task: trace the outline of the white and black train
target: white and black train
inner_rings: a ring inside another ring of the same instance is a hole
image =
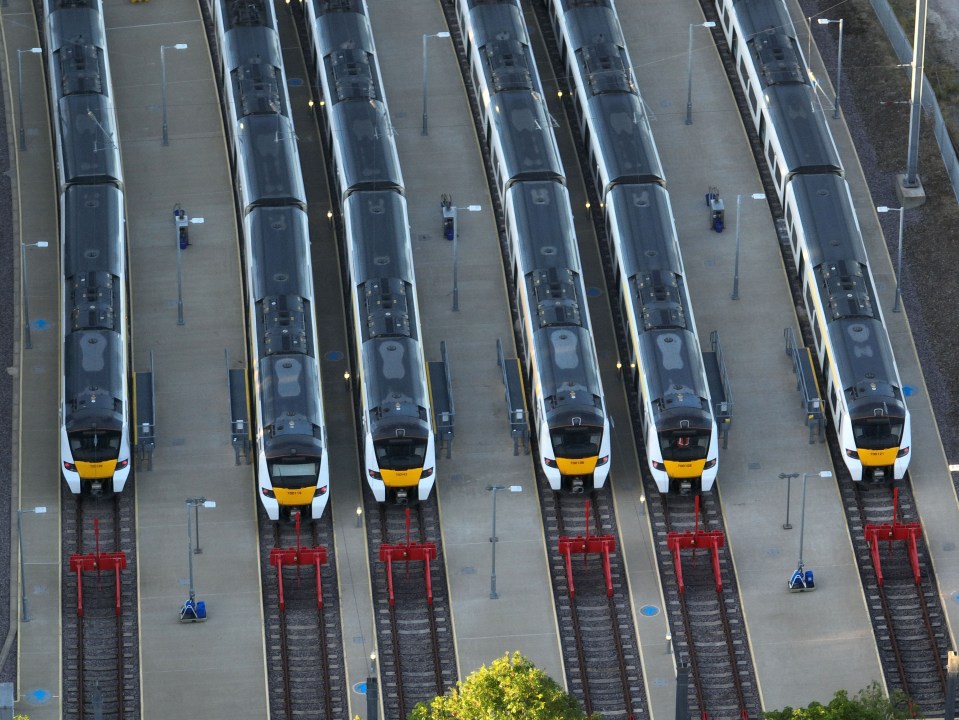
[[[273,3],[268,0],[216,0],[214,9],[220,53],[220,68],[229,142],[236,175],[235,185],[242,222],[249,346],[253,374],[256,468],[260,500],[272,521],[298,510],[318,520],[329,501],[329,466],[323,410],[312,269],[305,192]]]
[[[613,271],[612,297],[618,301],[626,332],[629,356],[625,365],[639,393],[640,413],[649,469],[661,493],[710,491],[718,473],[718,433],[665,178],[612,0],[584,3],[573,0],[550,0],[551,19],[566,74],[573,85],[572,101],[594,186],[604,211]]]
[[[411,503],[428,499],[435,481],[435,440],[413,265],[406,197],[366,6],[364,0],[306,0],[308,28],[317,78],[320,86],[325,145],[335,169],[334,197],[340,204],[344,220],[355,349],[362,417],[364,468],[368,484],[378,502]]]
[[[458,0],[457,9],[476,94],[481,104],[485,135],[491,152],[497,191],[504,206],[509,250],[508,268],[516,295],[515,302],[521,316],[525,364],[529,381],[542,469],[553,489],[580,493],[604,486],[610,469],[609,425],[589,316],[569,197],[564,173],[519,0],[484,1]]]
[[[60,251],[63,287],[61,293],[60,461],[62,475],[72,493],[122,492],[131,472],[129,345],[126,226],[120,153],[116,140],[117,126],[101,1],[97,0],[45,0],[48,74],[53,118],[60,206]]]
[[[789,15],[780,0],[716,0],[721,23],[749,103],[752,120],[764,144],[765,156],[782,202],[792,248],[815,341],[815,353],[823,375],[827,400],[846,464],[854,481],[903,479],[910,461],[911,423],[890,341],[884,323],[854,206],[837,151]]]

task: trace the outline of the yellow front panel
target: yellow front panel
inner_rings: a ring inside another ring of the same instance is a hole
[[[113,477],[116,466],[116,460],[110,460],[101,462],[83,462],[79,461],[75,462],[76,467],[82,481],[109,479]]]
[[[893,465],[899,450],[896,446],[892,448],[879,450],[858,449],[859,458],[863,465],[869,467],[880,467]]]
[[[592,474],[596,466],[598,458],[597,456],[573,459],[556,457],[557,466],[563,476],[588,475]]]
[[[384,482],[387,487],[412,487],[418,484],[422,470],[421,467],[409,470],[381,470],[381,475]]]
[[[316,486],[293,489],[288,489],[274,486],[273,490],[278,503],[285,506],[304,506],[310,504],[316,491]]]
[[[705,459],[683,462],[664,460],[667,475],[671,478],[678,478],[680,479],[701,477],[705,466]]]

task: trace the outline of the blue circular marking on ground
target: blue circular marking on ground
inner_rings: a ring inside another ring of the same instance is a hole
[[[656,615],[659,613],[659,609],[655,606],[649,605],[641,607],[640,612],[642,616],[651,617]]]
[[[25,694],[25,699],[30,703],[36,705],[42,705],[47,703],[51,697],[51,693],[39,688]]]
[[[599,297],[602,293],[600,288],[596,287],[586,287],[586,295],[589,297]]]
[[[365,695],[367,692],[367,682],[361,682],[354,685],[353,689],[356,693]]]
[[[902,387],[903,393],[906,397],[912,396],[915,392],[915,388],[911,386],[905,385]]]
[[[288,77],[288,85],[291,87],[301,87],[304,83],[303,79],[298,77]]]
[[[957,593],[953,593],[952,597],[954,601],[959,602],[959,592],[955,592]]]
[[[48,324],[47,320],[42,319],[38,319],[34,321],[33,320],[32,325],[38,329],[44,329]]]
[[[324,355],[324,359],[331,361],[341,361],[344,357],[344,352],[334,350],[328,352]]]

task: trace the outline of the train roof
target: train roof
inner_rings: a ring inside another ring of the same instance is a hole
[[[406,199],[394,191],[376,191],[352,195],[346,200],[344,211],[347,233],[351,243],[350,252],[353,280],[358,283],[370,279],[397,278],[411,284],[415,282],[413,268],[409,250],[409,224]]]
[[[708,387],[703,372],[703,363],[698,339],[689,331],[679,330],[659,330],[643,334],[639,339],[639,354],[646,385],[646,395],[655,412],[660,416],[677,422],[682,419],[695,421],[697,426],[711,421]]]
[[[508,221],[515,225],[523,240],[515,252],[521,256],[520,267],[527,273],[536,268],[568,268],[579,275],[581,269],[568,193],[566,187],[556,182],[536,181],[514,184],[507,192],[506,201]]]
[[[826,261],[852,260],[865,265],[868,261],[860,228],[847,182],[843,178],[833,175],[801,175],[795,177],[788,187],[786,209],[788,223],[801,222],[808,253],[808,262],[811,267],[816,267]]]
[[[321,451],[323,417],[320,402],[320,384],[316,358],[298,354],[266,355],[258,360],[260,390],[259,395],[263,425],[264,444],[268,451],[274,449],[271,440],[275,438],[312,436],[318,442],[310,444]]]
[[[231,82],[235,116],[239,118],[257,114],[280,114],[290,117],[290,106],[278,37],[276,33],[268,30],[243,28],[229,33],[226,39],[225,56],[230,59],[229,78]]]
[[[71,0],[48,0],[48,16],[47,51],[52,54],[58,51],[65,46],[94,46],[102,50],[106,48],[105,30],[102,18],[102,7],[99,0],[91,0],[84,6]]]
[[[849,407],[857,406],[861,410],[869,406],[887,405],[887,412],[893,412],[898,404],[904,407],[903,398],[887,331],[879,319],[859,318],[850,318],[829,323],[828,330],[838,372],[846,385],[844,389]]]
[[[63,192],[61,227],[61,237],[70,239],[69,243],[64,243],[61,252],[64,278],[69,278],[80,273],[91,272],[105,272],[117,277],[122,277],[125,270],[123,256],[125,242],[124,205],[123,194],[117,187],[110,185],[72,185]],[[121,238],[123,242],[117,243],[116,238]]]
[[[780,144],[784,162],[791,172],[841,173],[842,169],[841,161],[826,122],[825,114],[814,89],[802,84],[771,85],[765,89],[767,107],[771,123],[777,130],[777,137]]]
[[[593,350],[591,334],[585,327],[560,325],[538,329],[532,334],[533,352],[536,358],[540,384],[547,411],[560,411],[585,406],[602,409],[602,388]]]
[[[90,183],[103,182],[120,183],[123,177],[117,141],[117,129],[113,109],[107,97],[100,95],[72,95],[58,100],[60,123],[58,130],[60,142],[60,170],[65,183],[84,182]]]
[[[244,161],[237,164],[242,173],[241,186],[249,203],[276,204],[294,202],[305,206],[306,200],[294,128],[291,121],[283,115],[253,115],[243,119],[237,129],[237,151]]]
[[[469,3],[472,35],[472,43],[479,48],[495,43],[511,42],[521,45],[520,53],[523,58],[523,65],[527,63],[526,57],[531,55],[529,48],[530,42],[526,25],[520,5],[516,0],[492,3],[471,1]]]
[[[245,219],[246,231],[245,235],[249,240],[249,248],[246,260],[250,265],[251,299],[256,302],[266,296],[291,295],[313,300],[312,273],[307,213],[299,207],[281,207],[263,207],[252,210]]]
[[[396,148],[392,135],[393,130],[384,104],[371,100],[354,100],[338,103],[328,109],[332,139],[337,160],[337,170],[341,179],[341,192],[345,194],[358,190],[402,189],[403,180]]]
[[[99,429],[121,430],[123,414],[123,379],[124,367],[121,336],[112,330],[87,330],[64,335],[64,352],[65,414],[64,423],[68,432],[77,429],[88,429],[94,425]]]
[[[266,0],[219,0],[226,32],[237,30],[244,31],[249,29],[262,28],[276,29],[276,18],[271,6]]]
[[[547,111],[544,99],[538,93],[527,91],[508,91],[499,93],[490,98],[489,116],[501,149],[504,179],[516,180],[526,178],[563,177],[563,169],[551,124],[552,120]]]
[[[619,184],[607,195],[606,210],[615,245],[627,278],[635,275],[642,270],[668,270],[682,274],[684,270],[668,192],[660,184]]]
[[[365,369],[362,381],[365,387],[369,412],[369,429],[374,439],[393,434],[393,428],[398,425],[407,429],[409,418],[416,418],[421,421],[424,435],[429,431],[429,401],[424,369],[418,341],[404,337],[398,338],[391,337],[371,340],[362,344],[362,360],[360,367]]]
[[[783,36],[785,40],[775,40],[776,45],[792,44],[795,48],[795,29],[783,3],[778,0],[732,0],[738,22],[746,42],[762,33],[771,36]]]
[[[592,98],[587,105],[595,143],[601,148],[607,184],[626,183],[664,182],[664,173],[642,101],[637,94],[602,94]]]

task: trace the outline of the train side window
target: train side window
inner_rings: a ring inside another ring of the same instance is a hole
[[[783,176],[781,167],[777,164],[775,167],[775,182],[778,188],[782,188]]]
[[[804,277],[805,263],[806,259],[804,254],[800,254],[797,265],[797,270],[801,284],[804,282]],[[796,233],[794,232],[794,238],[796,237]]]
[[[817,349],[822,348],[822,335],[821,328],[819,322],[813,320],[812,325]]]
[[[764,114],[760,118],[759,134],[761,142],[765,144],[766,138],[766,120]]]
[[[755,114],[757,109],[757,100],[754,88],[751,81],[748,86],[748,97],[749,103],[753,113]]]
[[[811,291],[810,287],[807,285],[805,289],[805,293],[806,307],[812,323],[814,326],[816,323],[816,319],[814,315],[815,310],[815,306],[813,305]]]
[[[834,384],[830,383],[830,388],[829,395],[830,405],[834,413],[836,413],[837,401],[837,397],[836,388]],[[837,432],[839,427],[839,423],[837,421]]]
[[[787,203],[785,210],[785,219],[788,227],[792,227],[792,206]],[[795,243],[794,248],[795,250]]]
[[[739,67],[739,74],[741,82],[744,84],[748,83],[749,76],[747,70],[746,64],[745,55],[740,58]]]
[[[738,36],[733,29],[731,36],[730,47],[732,56],[735,57],[738,46]],[[727,19],[726,25],[728,28],[728,10],[724,15]]]
[[[795,226],[792,226],[790,233],[791,244],[794,256],[798,253],[798,233]],[[787,211],[787,219],[788,217],[788,209]],[[800,272],[800,278],[801,276],[801,270]],[[788,218],[787,223],[788,225]]]
[[[824,352],[824,357],[822,369],[824,382],[829,386],[829,378],[831,375],[831,366],[829,357],[828,352]],[[834,400],[833,405],[834,407]]]
[[[771,170],[775,165],[775,152],[770,141],[766,146],[766,156],[767,162]]]
[[[728,29],[730,26],[730,13],[728,5],[723,11],[723,15],[722,16],[724,27]],[[733,31],[733,41],[735,44],[736,38],[735,31]]]

